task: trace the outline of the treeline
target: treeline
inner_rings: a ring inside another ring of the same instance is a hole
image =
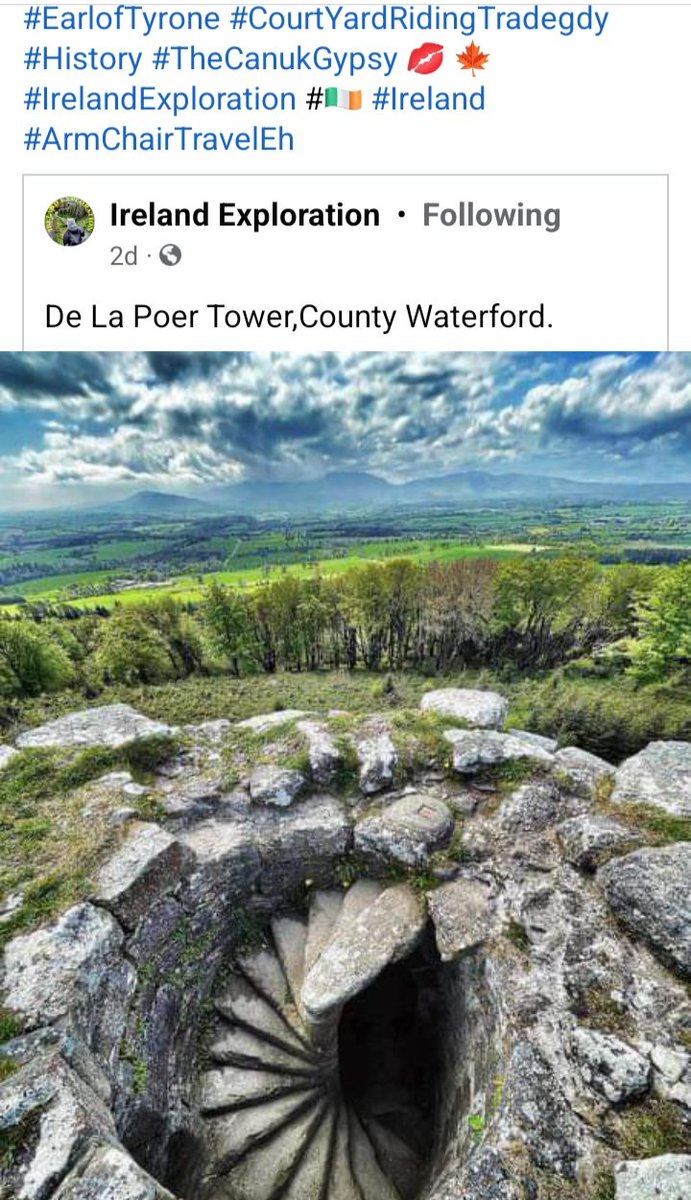
[[[212,583],[195,609],[178,605],[170,597],[155,597],[136,606],[117,605],[109,615],[89,613],[68,621],[49,616],[0,617],[0,695],[13,698],[78,686],[92,696],[109,684],[153,684],[201,673],[228,672],[234,675],[364,668],[374,671],[418,670],[431,674],[481,667],[504,673],[532,674],[587,658],[601,670],[623,670],[651,682],[683,675],[691,664],[691,563],[655,568],[626,564],[605,569],[593,560],[572,554],[557,558],[533,555],[506,561],[471,559],[422,566],[405,559],[364,565],[336,576],[299,579],[288,575],[250,591]]]

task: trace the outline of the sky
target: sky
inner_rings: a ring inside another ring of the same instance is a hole
[[[369,471],[394,482],[470,469],[550,474],[574,479],[683,480],[691,479],[691,354],[379,353],[309,355],[229,353],[172,354],[0,353],[0,511],[102,501],[152,489],[203,496],[205,488],[249,480],[297,480],[315,478],[331,471]]]

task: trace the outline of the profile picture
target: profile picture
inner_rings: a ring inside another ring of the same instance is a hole
[[[45,228],[52,241],[61,246],[72,247],[82,245],[93,233],[95,222],[94,212],[86,202],[76,196],[65,196],[53,202],[48,208],[45,218]]]

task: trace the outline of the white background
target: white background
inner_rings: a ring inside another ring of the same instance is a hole
[[[484,34],[475,38],[492,56],[483,78],[487,91],[487,111],[477,114],[428,113],[389,114],[329,112],[287,114],[283,123],[296,130],[297,146],[293,154],[122,156],[60,153],[26,154],[21,149],[22,131],[35,119],[21,107],[21,95],[30,82],[72,87],[86,78],[62,71],[59,78],[22,70],[25,45],[46,39],[25,34],[20,21],[25,4],[0,6],[0,72],[10,93],[0,134],[5,222],[1,348],[21,348],[21,175],[30,172],[62,176],[61,192],[76,191],[80,175],[112,172],[108,198],[126,200],[131,182],[118,176],[151,172],[192,176],[198,173],[428,173],[662,175],[670,176],[670,349],[691,349],[691,156],[687,151],[691,102],[691,6],[653,3],[604,6],[610,14],[606,33],[600,39],[585,33],[566,38],[552,33]],[[467,301],[474,306],[499,297],[513,304],[531,302],[536,292],[558,316],[554,329],[519,345],[552,349],[667,349],[666,321],[660,279],[665,214],[644,195],[651,182],[630,180],[622,190],[615,229],[610,205],[601,210],[602,180],[586,198],[593,222],[578,229],[580,268],[568,279],[554,267],[556,235],[531,239],[527,265],[524,244],[514,240],[506,259],[493,250],[485,266],[495,290],[505,278],[501,297],[475,289]],[[453,58],[466,39],[459,34],[395,34],[385,38],[323,33],[313,40],[341,48],[400,49],[403,62],[389,81],[401,86],[461,88],[468,85],[468,72],[454,71]],[[415,287],[413,298],[445,303],[468,256],[474,263],[487,256],[487,230],[465,243],[461,263],[449,232],[448,262],[437,272],[439,296],[430,295],[428,249],[409,222],[397,229],[399,274],[386,281],[397,294]],[[34,207],[27,223],[31,347],[50,346],[49,337],[35,337],[35,299],[51,271],[51,243],[41,246]],[[361,285],[369,265],[358,254],[338,259],[325,291],[329,298],[351,292],[359,306],[371,302],[371,288]],[[302,95],[312,84],[372,87],[379,79],[336,80],[317,75],[279,78],[254,74],[223,81],[225,86],[289,86]],[[408,76],[403,68],[410,50],[423,40],[438,40],[449,48],[443,70],[430,77]],[[313,43],[310,35],[225,36],[223,40],[258,48]],[[515,348],[514,334],[488,336],[468,330],[454,348]],[[252,123],[253,115],[198,114],[194,121],[203,126],[240,126]],[[199,268],[208,278],[203,296],[188,295],[188,303],[205,302],[220,266],[200,257]],[[534,202],[550,205],[554,181],[528,181]],[[69,347],[105,346],[101,334],[85,330],[70,340]],[[288,245],[276,245],[274,273],[280,280]],[[74,49],[94,45],[94,34],[69,34]],[[110,269],[103,267],[103,299],[116,289]],[[309,349],[331,349],[335,340],[326,334],[321,344],[310,335]],[[231,299],[246,302],[254,276],[232,282],[248,291]],[[147,282],[141,270],[130,278],[134,297]],[[28,203],[36,204],[35,180],[27,182]],[[516,296],[517,276],[527,272],[523,295]],[[623,235],[628,243],[628,269],[620,256]],[[354,334],[349,346],[362,349],[369,344]],[[79,128],[89,129],[89,116],[80,113]],[[391,264],[392,246],[379,250]],[[123,44],[142,49],[141,38]],[[138,123],[153,125],[152,114]],[[647,206],[650,218],[637,218]]]
[[[47,205],[60,193],[60,178],[26,178],[26,228],[40,231],[26,243],[25,348],[69,349],[84,343],[99,349],[163,348],[238,349],[423,349],[452,350],[499,343],[515,349],[565,345],[585,350],[606,350],[624,344],[652,350],[666,343],[666,178],[451,178],[445,177],[216,179],[111,179],[74,177],[75,194],[88,197],[96,212],[106,215],[86,244],[72,251],[51,243],[41,230]],[[309,329],[215,330],[206,304],[223,304],[230,308],[297,309],[305,303],[332,311],[380,307],[399,310],[392,329]],[[232,201],[243,207],[269,205],[275,197],[294,208],[342,200],[346,207],[378,207],[382,225],[367,229],[277,229],[217,228],[219,203]],[[496,300],[504,307],[536,309],[544,300],[551,329],[478,330],[410,327],[404,305],[489,307]],[[561,228],[464,228],[423,223],[424,203],[436,200],[443,208],[455,209],[461,199],[474,201],[476,208],[543,203],[561,210]],[[115,194],[129,208],[153,201],[195,208],[208,198],[212,225],[203,230],[110,229],[110,207]],[[131,298],[134,288],[137,302],[165,314],[200,309],[193,325],[158,327],[151,319],[134,328]],[[47,329],[47,303],[84,314],[82,326]],[[183,251],[182,263],[172,269],[160,263],[159,248],[173,239]],[[112,309],[125,313],[124,330],[93,329],[93,304],[102,325]],[[115,246],[137,254],[138,266],[110,266]],[[644,249],[640,258],[630,250],[638,241]]]

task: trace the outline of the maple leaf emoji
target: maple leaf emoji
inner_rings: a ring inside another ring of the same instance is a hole
[[[463,70],[471,70],[474,78],[476,70],[484,70],[485,64],[489,59],[490,55],[482,52],[478,46],[473,41],[465,50],[462,54],[458,54],[457,58]]]

